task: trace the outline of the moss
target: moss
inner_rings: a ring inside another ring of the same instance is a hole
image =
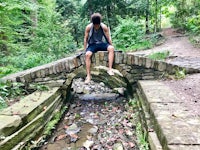
[[[51,121],[48,122],[44,130],[44,135],[50,135],[53,128],[54,130],[57,123],[58,123],[65,111],[66,111],[67,107],[64,107],[60,110],[62,111],[59,111],[55,112],[55,113]]]

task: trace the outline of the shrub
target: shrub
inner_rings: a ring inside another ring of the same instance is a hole
[[[196,16],[197,15],[195,15],[189,18],[187,24],[186,23],[186,28],[193,33],[197,35],[200,34],[200,14]]]
[[[184,79],[186,76],[186,70],[184,69],[178,69],[180,68],[176,69],[175,74],[175,79],[178,79],[176,80],[180,79]]]
[[[0,67],[0,78],[2,78],[2,77],[12,73],[17,72],[17,69],[10,65],[9,65],[5,67]]]
[[[145,38],[145,30],[144,26],[141,22],[137,21],[133,18],[128,18],[124,19],[120,18],[119,21],[120,22],[118,26],[115,29],[114,27],[113,38],[113,43],[115,44],[116,48],[124,50],[132,50],[130,49],[136,50],[134,49],[139,49],[142,47],[149,47],[150,45],[150,41],[147,41]]]

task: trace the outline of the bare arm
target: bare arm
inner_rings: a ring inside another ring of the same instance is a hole
[[[89,25],[91,24],[87,25],[85,29],[84,42],[84,50],[86,50],[87,46],[89,33],[90,31],[91,25]]]
[[[112,41],[109,29],[105,24],[102,24],[102,27],[104,31],[105,35],[108,40],[109,44],[112,45]]]

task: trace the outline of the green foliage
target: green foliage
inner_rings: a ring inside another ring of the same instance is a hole
[[[3,100],[5,99],[0,96],[0,110],[2,110],[2,109],[7,107],[7,104],[5,100]]]
[[[17,0],[4,0],[4,2],[1,2],[0,5],[0,20],[1,24],[0,31],[0,47],[2,52],[11,52],[13,53],[19,50],[23,47],[26,38],[27,40],[30,29],[30,18],[27,14],[34,9],[32,4],[27,0],[15,1]]]
[[[118,16],[119,16],[122,18],[133,16],[137,19],[144,19],[145,16],[147,11],[148,1],[146,0],[139,0],[141,1],[135,0],[112,0],[100,0],[102,1],[96,0],[86,0],[86,1],[83,6],[82,11],[82,15],[80,15],[88,18],[88,16],[95,12],[100,12],[103,16],[103,22],[104,22],[112,29],[119,25],[120,21],[119,23]],[[152,12],[149,12],[149,16],[150,14]]]
[[[200,1],[194,0],[185,0],[183,1],[174,1],[174,3],[173,3],[176,8],[176,9],[175,13],[171,14],[171,21],[174,27],[186,30],[193,33],[194,34],[198,34],[200,33],[199,29],[200,31],[199,25],[200,27],[200,20],[199,22],[200,17],[200,13],[199,9],[200,5]]]
[[[193,34],[198,35],[200,34],[200,11],[198,15],[191,16],[193,17],[188,18],[188,22],[186,24],[186,28],[193,33]]]
[[[147,133],[144,132],[142,125],[139,121],[139,114],[137,111],[134,115],[134,120],[131,120],[135,122],[135,121],[137,122],[136,127],[136,133],[139,149],[144,150],[149,150],[149,145],[147,141],[148,140],[147,137]],[[128,103],[132,110],[133,109],[137,109],[138,105],[139,105],[137,99],[134,98],[134,99],[129,100],[129,103]]]
[[[1,80],[0,85],[0,95],[4,98],[8,97],[12,97],[17,96],[24,92],[25,91],[21,88],[23,85],[24,84],[15,82],[13,83],[8,81],[6,82],[2,82]]]
[[[13,82],[7,81],[5,82],[0,80],[0,110],[6,107],[7,107],[7,103],[12,100],[15,99],[17,99],[25,95],[30,94],[29,90],[31,89],[31,92],[38,90],[40,91],[44,91],[49,89],[46,85],[34,84],[30,84],[27,88],[23,83],[17,82]]]
[[[5,67],[0,67],[0,78],[2,78],[2,77],[12,73],[17,72],[17,69],[12,66],[13,65],[9,65]]]
[[[49,90],[49,87],[45,85],[39,84],[30,84],[30,88],[36,90],[41,91],[45,91]]]
[[[15,66],[18,68],[22,68],[23,70],[34,67],[40,64],[43,64],[40,62],[44,59],[45,59],[42,54],[42,53],[31,52],[29,53],[23,54],[19,56],[17,56],[17,59],[15,56]]]
[[[89,22],[89,18],[88,17],[86,18],[81,17],[82,9],[83,5],[82,4],[79,0],[57,0],[57,11],[61,14],[63,22],[64,20],[68,29],[69,27],[69,32],[70,32],[72,36],[74,41],[76,42],[76,46],[78,47],[83,46],[83,42],[84,34],[83,35],[86,26]]]
[[[146,47],[147,47],[151,44],[145,38],[145,30],[144,26],[141,22],[137,21],[133,18],[128,18],[128,17],[125,19],[119,18],[119,24],[115,29],[114,27],[114,31],[112,35],[113,39],[113,43],[114,43],[117,49],[128,50],[133,50],[140,49]]]
[[[154,43],[157,39],[153,37],[147,39],[145,33],[145,23],[148,25],[149,31],[154,31],[156,23],[157,28],[159,24],[159,13],[170,17],[174,26],[191,31],[194,34],[199,34],[200,21],[199,12],[200,1],[193,0],[175,1],[170,0],[158,1],[150,1],[142,0],[138,1],[134,0],[123,1],[119,0],[95,0],[91,1],[69,0],[41,0],[37,1],[21,0],[4,0],[0,2],[0,58],[0,78],[8,74],[40,65],[65,57],[70,53],[74,52],[77,47],[83,47],[83,42],[84,30],[87,23],[89,23],[89,16],[94,12],[100,12],[103,16],[103,22],[107,24],[112,30],[113,42],[116,48],[126,51],[129,50],[137,50],[151,48]],[[175,8],[171,13],[169,7],[169,6]]]
[[[142,150],[149,150],[149,145],[146,140],[147,140],[147,136],[143,131],[141,123],[138,123],[136,126],[136,133],[138,140],[139,144],[139,148]]]
[[[32,51],[32,49],[37,52],[45,54],[49,54],[53,55],[57,58],[63,57],[63,55],[74,50],[75,49],[75,45],[73,43],[73,39],[70,33],[68,28],[63,24],[62,26],[61,21],[60,23],[61,18],[60,14],[55,11],[56,6],[55,1],[56,0],[49,0],[48,5],[44,2],[40,4],[40,11],[39,16],[40,20],[38,22],[38,27],[34,31],[35,36],[32,39],[33,43],[31,46],[30,51]]]
[[[128,103],[130,107],[131,106],[133,108],[135,108],[137,106],[137,102],[136,99],[130,99]]]
[[[186,76],[186,70],[184,69],[178,69],[180,68],[176,69],[175,74],[175,79],[184,79]]]
[[[21,87],[24,86],[22,83],[18,83],[14,82],[14,83],[8,81],[6,82],[0,81],[0,96],[1,94],[0,99],[0,110],[6,107],[7,107],[7,102],[9,98],[14,98],[25,93],[25,90]]]
[[[48,122],[48,123],[45,129],[44,134],[46,135],[50,135],[52,129],[55,129],[55,126],[58,122],[60,118],[61,114],[58,112],[57,112],[52,120]]]
[[[156,52],[149,55],[148,58],[156,60],[163,60],[167,58],[169,56],[170,52],[168,51],[165,51],[161,52]]]
[[[53,128],[54,130],[57,123],[58,123],[61,118],[62,114],[66,111],[67,107],[63,107],[61,111],[60,110],[58,111],[57,109],[57,113],[56,111],[52,119],[50,119],[52,120],[48,122],[45,128],[44,133],[46,135],[50,135]]]
[[[55,10],[56,6],[55,0],[41,0],[34,3],[34,1],[30,3],[28,0],[17,1],[13,0],[5,0],[4,2],[0,2],[0,20],[1,24],[0,31],[0,54],[1,58],[0,63],[0,77],[4,76],[11,73],[30,68],[47,63],[63,57],[72,52],[76,49],[73,39],[70,33],[70,30],[66,23],[62,22],[62,16]]]

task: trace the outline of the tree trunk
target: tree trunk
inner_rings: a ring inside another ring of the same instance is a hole
[[[34,28],[35,30],[38,26],[38,10],[37,9],[35,10],[32,12],[31,13],[31,17],[33,30]],[[38,5],[37,2],[37,0],[31,0],[31,1],[34,5]],[[35,36],[34,30],[32,34],[34,35],[32,36]]]
[[[6,43],[5,45],[6,42],[5,43],[1,42],[0,43],[0,49],[1,53],[5,53],[4,54],[8,53],[8,49]],[[0,33],[0,40],[2,41],[7,41],[7,36],[5,36],[3,31],[1,32]],[[1,66],[1,65],[0,64],[0,66]]]
[[[146,11],[146,34],[149,34],[150,33],[149,28],[149,7],[150,3],[149,5],[149,0],[147,0]]]
[[[155,23],[154,32],[156,33],[157,32],[158,24],[158,16],[157,18],[158,14],[158,0],[155,0]]]
[[[107,12],[107,17],[106,15],[107,19],[108,25],[110,28],[111,30],[111,20],[110,19],[112,18],[111,9],[110,7],[112,6],[106,6],[107,10],[106,14]]]
[[[92,5],[92,0],[87,0],[88,8],[89,12],[89,16],[90,16],[94,13],[92,8],[94,7],[92,7],[93,3]]]

